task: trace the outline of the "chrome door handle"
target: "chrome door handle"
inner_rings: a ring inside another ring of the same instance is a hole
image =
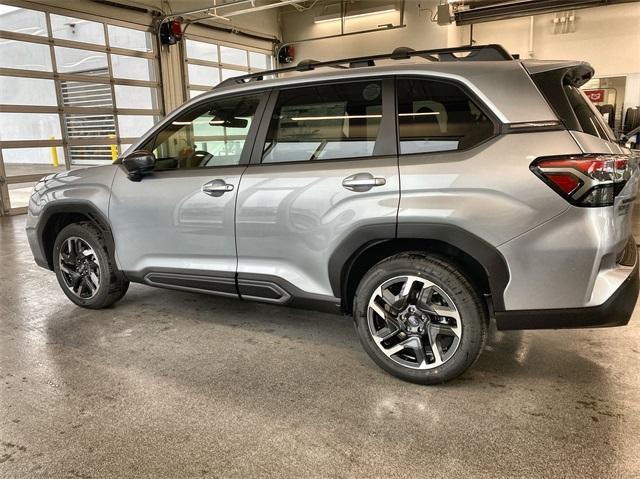
[[[205,183],[202,187],[202,192],[208,195],[215,197],[221,196],[225,193],[234,190],[234,185],[226,183],[223,179],[216,179]]]
[[[375,177],[369,173],[358,173],[345,178],[342,182],[343,187],[350,190],[358,192],[362,192],[370,190],[372,187],[386,185],[386,180],[382,177]]]

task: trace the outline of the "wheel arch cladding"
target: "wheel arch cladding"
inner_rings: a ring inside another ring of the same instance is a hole
[[[351,311],[355,291],[360,280],[369,269],[380,261],[392,255],[410,251],[437,254],[451,261],[458,266],[481,292],[491,294],[494,310],[504,310],[504,291],[509,281],[509,270],[506,262],[496,248],[480,238],[457,226],[440,224],[398,224],[397,236],[390,225],[372,225],[354,230],[339,245],[331,256],[329,262],[329,279],[334,295],[341,298],[341,306],[346,313]]]
[[[37,229],[37,236],[47,262],[49,269],[53,270],[53,248],[57,234],[66,226],[70,224],[82,221],[89,221],[97,227],[104,235],[108,253],[114,256],[114,242],[113,237],[108,219],[90,202],[75,201],[59,204],[53,203],[46,206],[42,212]]]

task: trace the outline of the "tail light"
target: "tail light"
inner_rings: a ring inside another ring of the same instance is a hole
[[[632,169],[632,163],[628,156],[612,155],[572,155],[540,158],[532,163],[530,168],[534,173],[571,204],[583,207],[594,207],[613,206],[615,198],[623,188],[631,175]]]

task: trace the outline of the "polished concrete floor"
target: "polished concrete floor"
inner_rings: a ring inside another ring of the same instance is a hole
[[[24,217],[0,218],[0,478],[195,477],[560,477],[638,477],[640,473],[640,314],[637,310],[629,327],[599,330],[492,333],[489,344],[479,362],[461,378],[443,386],[423,387],[398,381],[377,368],[361,349],[349,318],[148,288],[136,284],[116,307],[100,311],[83,310],[72,305],[59,290],[54,275],[35,266],[24,238]]]

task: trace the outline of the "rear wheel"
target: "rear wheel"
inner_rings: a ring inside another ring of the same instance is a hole
[[[487,334],[488,318],[480,297],[465,276],[443,258],[413,254],[401,254],[389,258],[375,265],[363,278],[357,290],[354,305],[355,324],[360,339],[366,351],[377,364],[390,373],[402,379],[423,384],[441,383],[459,376],[477,360],[484,346]]]
[[[96,309],[107,307],[122,298],[128,289],[129,283],[116,268],[113,260],[109,254],[104,240],[103,233],[90,222],[82,222],[69,225],[61,230],[55,241],[53,255],[54,268],[59,284],[68,298],[76,304],[85,308]]]

